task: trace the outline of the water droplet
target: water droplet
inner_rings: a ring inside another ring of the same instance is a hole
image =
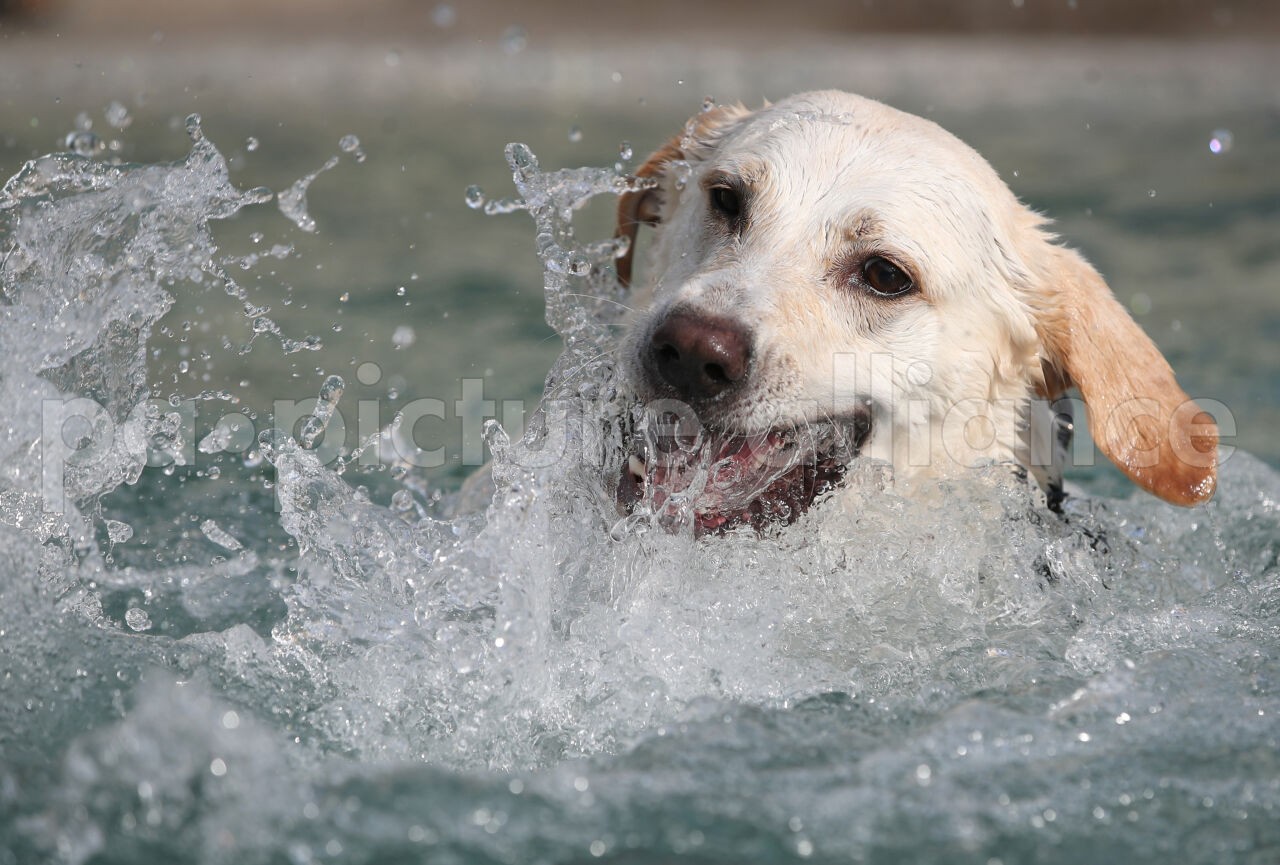
[[[1153,198],[1157,197],[1157,191],[1154,189],[1148,189],[1148,197]]]
[[[344,303],[348,302],[350,298],[350,291],[344,291],[339,297],[339,302]]]
[[[391,506],[393,510],[404,512],[412,509],[414,504],[412,494],[407,490],[402,489],[394,493],[391,500]]]
[[[677,159],[671,161],[670,166],[674,173],[674,185],[677,190],[681,190],[685,189],[692,174],[692,168],[686,160]]]
[[[340,376],[330,375],[322,385],[312,414],[304,424],[299,437],[299,442],[303,448],[310,449],[314,447],[320,437],[324,432],[345,389],[345,382]]]
[[[204,136],[202,128],[202,117],[197,113],[192,113],[185,119],[185,127],[188,134],[192,141],[199,141],[203,140]]]
[[[393,49],[388,51],[384,57],[384,61],[387,66],[392,68],[400,66],[401,61],[401,55],[399,51]]]
[[[416,336],[414,329],[406,325],[400,325],[394,330],[391,340],[397,350],[409,347],[414,343]]]
[[[407,291],[405,286],[399,286],[396,291],[396,295],[401,297],[405,296]]]
[[[208,540],[229,551],[238,551],[244,549],[240,541],[220,527],[213,519],[207,519],[200,524],[201,531]]]
[[[619,147],[619,158],[624,162],[628,162],[634,157],[634,152],[631,143],[624,140]]]
[[[108,519],[104,521],[110,543],[123,543],[129,540],[133,535],[133,529],[129,524],[115,520]]]
[[[707,95],[702,102],[701,111],[704,113],[711,111],[717,107],[716,101],[714,97],[710,95]]]
[[[253,152],[257,150],[259,146],[259,140],[251,136],[245,139],[245,149],[249,152]]]
[[[568,140],[571,142],[576,143],[581,141],[583,136],[583,132],[580,126],[574,125],[569,128],[568,135]]]
[[[524,50],[527,46],[527,34],[523,27],[516,25],[512,25],[502,34],[502,47],[504,52],[509,55],[517,54]]]
[[[339,146],[342,151],[353,155],[357,162],[363,162],[365,158],[364,152],[361,148],[359,138],[353,134],[347,134],[340,139]]]
[[[1228,152],[1232,149],[1234,142],[1234,138],[1233,134],[1229,129],[1221,128],[1213,131],[1209,144],[1209,148],[1210,152],[1216,155],[1224,154]]]
[[[478,185],[472,185],[467,187],[465,194],[465,201],[468,207],[472,209],[479,209],[484,206],[486,199],[484,192]]]
[[[69,150],[79,156],[86,157],[92,157],[100,153],[105,149],[105,145],[95,133],[85,130],[70,132],[64,140],[64,146]]]
[[[118,101],[113,100],[104,111],[104,116],[108,123],[114,128],[122,130],[128,127],[132,123],[132,119],[126,107]]]
[[[509,145],[505,148],[507,160],[514,169],[528,169],[537,167],[537,161],[531,149],[525,144],[517,142]]]
[[[149,630],[152,626],[152,623],[147,612],[140,608],[135,607],[129,609],[125,615],[125,620],[128,627],[134,631],[141,632]]]
[[[435,26],[442,28],[450,28],[456,21],[456,11],[454,7],[447,3],[441,3],[436,5],[432,12],[432,20]]]

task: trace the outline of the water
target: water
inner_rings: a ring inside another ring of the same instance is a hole
[[[177,160],[117,165],[86,155],[50,155],[17,172],[0,199],[0,340],[4,427],[0,429],[0,862],[583,862],[587,861],[1272,862],[1280,849],[1280,475],[1243,451],[1225,461],[1219,496],[1207,507],[1181,511],[1143,496],[1112,498],[1107,476],[1091,476],[1059,520],[1000,472],[910,491],[880,491],[874,465],[859,473],[849,504],[821,509],[783,533],[699,542],[616,517],[610,495],[622,411],[604,344],[624,302],[607,277],[613,248],[570,222],[588,197],[609,201],[626,183],[610,168],[549,171],[556,163],[515,144],[505,153],[515,188],[483,178],[495,233],[514,223],[542,276],[546,320],[559,337],[544,415],[481,427],[500,489],[480,511],[455,514],[457,482],[403,448],[408,420],[386,411],[360,416],[357,386],[394,386],[387,358],[440,350],[435,329],[407,342],[395,317],[361,323],[386,354],[346,354],[352,324],[334,331],[346,286],[321,303],[307,283],[328,260],[293,231],[327,230],[320,208],[306,206],[307,184],[378,164],[377,138],[359,131],[368,159],[307,175],[347,146],[327,138],[274,193],[239,181],[213,136],[192,117]],[[1230,356],[1200,375],[1206,383],[1239,375]],[[1249,198],[1235,197],[1232,230],[1251,224]],[[262,381],[283,370],[294,389],[273,393]],[[292,423],[264,394],[298,403]],[[1230,347],[1265,365],[1266,345]],[[64,457],[60,478],[41,470],[48,455]],[[1231,154],[1239,157],[1250,124],[1241,120]],[[1112,211],[1152,217],[1121,200]]]

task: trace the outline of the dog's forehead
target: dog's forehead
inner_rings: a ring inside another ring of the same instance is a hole
[[[960,261],[980,267],[1003,255],[1004,240],[1023,208],[987,162],[964,142],[930,121],[851,94],[823,92],[794,97],[754,113],[721,140],[709,162],[715,169],[742,174],[770,203],[776,216],[813,236],[833,236],[867,223],[879,226],[904,253],[915,256],[922,265],[936,265],[948,271],[964,268]]]
[[[752,152],[772,161],[791,160],[802,154],[811,158],[827,159],[847,167],[862,164],[889,169],[907,167],[916,170],[927,167],[983,183],[998,179],[986,161],[964,142],[931,121],[852,94],[821,92],[797,96],[774,104],[751,115],[734,134],[725,137],[720,153],[739,157]]]
[[[828,201],[831,189],[901,194],[946,186],[950,197],[971,193],[974,200],[1000,207],[1012,197],[989,164],[969,146],[931,121],[853,95],[818,93],[789,99],[757,112],[721,142],[715,161],[722,169],[741,169],[744,174],[784,186],[790,195],[809,193]]]

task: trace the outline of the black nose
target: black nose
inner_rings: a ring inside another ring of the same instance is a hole
[[[654,332],[649,346],[650,360],[658,375],[682,396],[689,399],[711,398],[727,390],[746,376],[750,359],[751,336],[744,326],[732,320],[684,311],[673,311]]]

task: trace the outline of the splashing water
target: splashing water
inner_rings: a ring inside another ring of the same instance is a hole
[[[299,179],[287,189],[277,195],[278,206],[281,212],[305,232],[312,233],[316,230],[315,220],[310,216],[307,207],[307,193],[311,185],[319,175],[336,167],[339,161],[338,156],[332,156],[321,167]],[[358,139],[349,152],[359,152]],[[343,150],[348,150],[344,144]]]
[[[518,198],[495,201],[467,192],[488,213],[528,212],[543,267],[548,321],[565,340],[537,417],[518,441],[493,422],[487,429],[496,490],[481,510],[441,518],[408,473],[385,508],[322,461],[319,444],[344,382],[329,377],[296,441],[287,429],[263,432],[257,450],[272,471],[250,492],[230,484],[223,510],[192,510],[180,558],[113,560],[130,538],[160,533],[161,518],[140,506],[127,523],[102,516],[102,497],[160,484],[167,509],[184,507],[178,484],[148,464],[182,456],[181,419],[145,387],[148,338],[179,292],[221,288],[288,351],[294,347],[222,270],[208,224],[272,199],[266,190],[237,190],[221,155],[193,120],[191,154],[171,165],[114,165],[64,153],[31,161],[0,192],[0,392],[8,409],[0,434],[0,635],[5,651],[0,677],[0,861],[485,861],[489,862],[850,860],[935,862],[1264,861],[1280,847],[1278,737],[1280,662],[1280,477],[1243,453],[1226,462],[1218,500],[1187,512],[1149,500],[1070,499],[1065,520],[1042,510],[1002,471],[899,493],[862,482],[778,534],[737,533],[706,541],[616,523],[612,490],[627,411],[608,345],[623,298],[612,273],[619,242],[578,243],[571,216],[592,197],[637,188],[613,167],[544,172],[527,146],[506,148]],[[235,537],[219,521],[248,511],[282,533]],[[307,176],[278,198],[283,212],[305,229]],[[92,400],[103,412],[79,411],[61,429],[41,413],[71,400]],[[241,432],[230,423],[201,438],[199,453],[218,452]],[[66,464],[50,478],[50,455]]]

